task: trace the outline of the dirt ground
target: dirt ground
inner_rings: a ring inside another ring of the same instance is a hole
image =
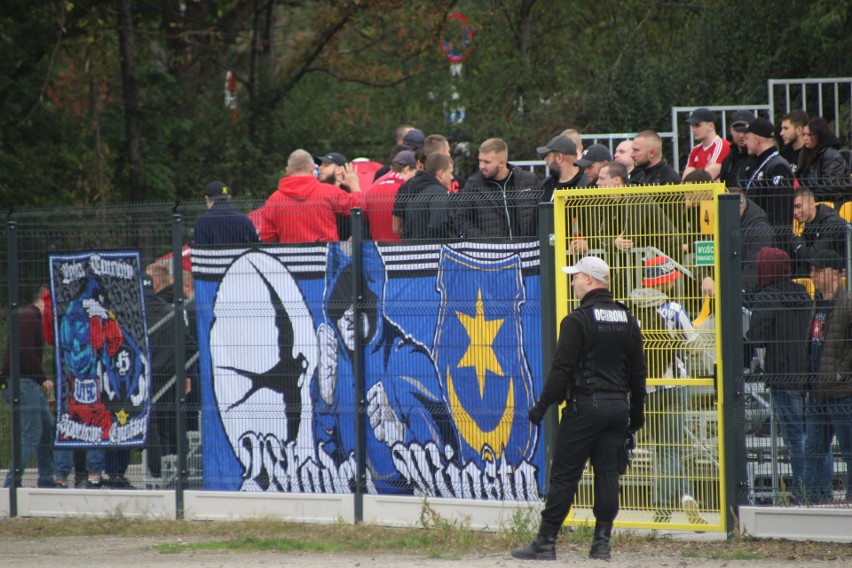
[[[222,551],[192,551],[164,554],[153,547],[158,544],[202,541],[206,538],[162,537],[60,537],[26,538],[3,535],[3,522],[0,522],[0,565],[4,568],[91,568],[95,566],[118,566],[125,568],[244,568],[289,566],[347,568],[351,567],[378,568],[431,568],[444,566],[471,568],[497,568],[527,565],[531,563],[512,559],[508,551],[451,558],[434,559],[389,553],[246,553]],[[558,548],[558,562],[575,566],[609,566],[613,568],[698,568],[719,567],[730,568],[811,567],[848,567],[852,553],[852,546],[837,549],[837,545],[827,545],[823,556],[816,555],[819,560],[804,560],[794,552],[802,544],[792,542],[776,543],[790,548],[789,560],[773,553],[773,559],[746,559],[714,558],[709,542],[706,556],[701,553],[701,541],[652,548],[629,546],[621,550],[616,547],[611,561],[606,564],[586,558],[587,548],[562,543]],[[822,546],[811,542],[808,546]]]

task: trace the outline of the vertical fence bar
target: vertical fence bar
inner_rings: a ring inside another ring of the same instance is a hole
[[[740,227],[739,196],[735,194],[718,196],[719,219],[718,224],[719,262],[720,322],[721,334],[720,341],[722,357],[721,362],[722,377],[721,386],[724,473],[723,500],[728,538],[732,539],[736,532],[736,523],[739,516],[739,507],[747,502],[748,484],[745,441],[742,431],[744,416],[742,297],[742,260],[738,243],[742,239],[738,234]]]
[[[364,308],[363,303],[364,298],[363,287],[363,243],[364,231],[362,209],[356,208],[351,210],[350,215],[352,239],[353,295],[353,300],[355,324],[355,347],[353,357],[353,374],[356,405],[355,422],[356,444],[356,482],[354,500],[354,519],[355,523],[362,523],[364,516],[363,499],[366,488],[366,400],[363,352],[365,348],[365,339],[361,322]]]
[[[846,271],[847,276],[846,281],[846,290],[852,292],[852,274],[850,274],[850,268],[852,268],[852,223],[847,223],[846,226]]]
[[[173,311],[175,362],[175,371],[174,400],[176,401],[175,422],[177,446],[177,460],[175,470],[176,477],[175,482],[176,515],[177,519],[184,519],[184,492],[188,475],[187,468],[187,445],[186,410],[185,406],[187,401],[186,388],[186,350],[185,299],[183,289],[183,260],[182,251],[184,230],[182,215],[175,212],[172,216],[172,254],[174,290]]]
[[[538,207],[540,248],[540,292],[541,328],[542,386],[547,377],[556,350],[557,338],[555,271],[555,259],[554,208],[553,203],[540,203]],[[543,438],[545,458],[544,494],[549,487],[550,471],[558,427],[558,410],[552,406],[547,412]]]
[[[17,517],[17,488],[21,483],[24,464],[21,463],[21,446],[20,371],[19,300],[20,295],[19,286],[18,234],[16,221],[8,221],[7,226],[9,309],[9,338],[10,374],[8,381],[9,397],[12,421],[11,434],[11,460],[12,480],[9,493],[9,505],[10,517]]]

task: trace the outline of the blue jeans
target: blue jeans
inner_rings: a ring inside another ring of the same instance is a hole
[[[73,467],[73,450],[55,450],[55,472],[57,480],[66,480]],[[101,475],[104,469],[105,459],[105,450],[85,450],[86,456],[86,468],[89,475]]]
[[[20,452],[22,468],[26,467],[34,453],[36,454],[38,473],[38,486],[52,486],[54,482],[53,446],[55,430],[54,420],[49,408],[48,403],[41,385],[34,380],[22,377],[20,381],[20,417],[21,429]],[[6,402],[11,405],[11,386],[3,391],[3,397]],[[11,487],[13,475],[11,466],[5,481],[5,487]]]
[[[805,439],[805,453],[804,484],[808,503],[819,503],[833,500],[832,478],[833,474],[833,462],[831,446],[834,434],[833,422],[829,413],[827,402],[835,402],[815,400],[814,394],[810,391],[805,406],[806,434]],[[849,425],[850,417],[844,418]]]
[[[687,387],[672,387],[650,393],[647,398],[646,407],[646,422],[647,434],[653,441],[655,465],[655,478],[652,490],[652,499],[655,507],[664,510],[679,509],[683,495],[691,495],[689,480],[686,475],[683,460],[686,422],[685,418],[688,410]]]
[[[795,502],[801,502],[803,497],[803,478],[805,466],[805,425],[804,402],[804,391],[798,390],[788,390],[771,387],[771,403],[775,421],[778,426],[789,456],[792,472],[791,485],[792,497]]]
[[[813,401],[810,411],[806,449],[811,457],[815,457],[819,460],[820,456],[829,458],[828,464],[822,467],[821,475],[818,479],[820,492],[819,497],[834,498],[831,489],[831,476],[833,472],[833,464],[830,460],[832,439],[836,435],[841,457],[845,462],[847,470],[846,489],[846,499],[852,499],[852,395],[838,399],[825,399]],[[828,483],[824,481],[828,474]],[[813,434],[810,430],[813,423]]]

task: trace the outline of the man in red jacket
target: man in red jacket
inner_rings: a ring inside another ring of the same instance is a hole
[[[287,175],[280,180],[278,189],[268,199],[261,213],[263,221],[260,237],[262,242],[323,242],[339,240],[336,216],[348,216],[352,207],[361,207],[362,200],[359,188],[352,188],[353,193],[348,193],[333,185],[320,182],[314,175],[314,158],[306,151],[298,148],[289,156],[286,169]]]

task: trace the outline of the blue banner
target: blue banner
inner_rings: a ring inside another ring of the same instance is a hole
[[[350,247],[346,243],[276,246],[230,250],[201,248],[192,249],[201,369],[203,472],[205,489],[334,493],[354,490],[357,405],[362,400],[366,436],[367,486],[370,493],[455,497],[477,499],[539,500],[544,459],[536,429],[530,425],[526,414],[542,385],[538,245],[532,242],[501,245],[469,243],[413,246],[364,244],[363,250],[362,298],[356,310],[352,300],[355,283]],[[364,369],[365,393],[356,394],[353,368],[358,327],[364,340],[360,348]]]
[[[53,311],[57,400],[56,446],[68,448],[121,447],[137,447],[145,444],[150,413],[150,369],[139,253],[130,251],[108,252],[103,251],[50,256],[51,292]]]

